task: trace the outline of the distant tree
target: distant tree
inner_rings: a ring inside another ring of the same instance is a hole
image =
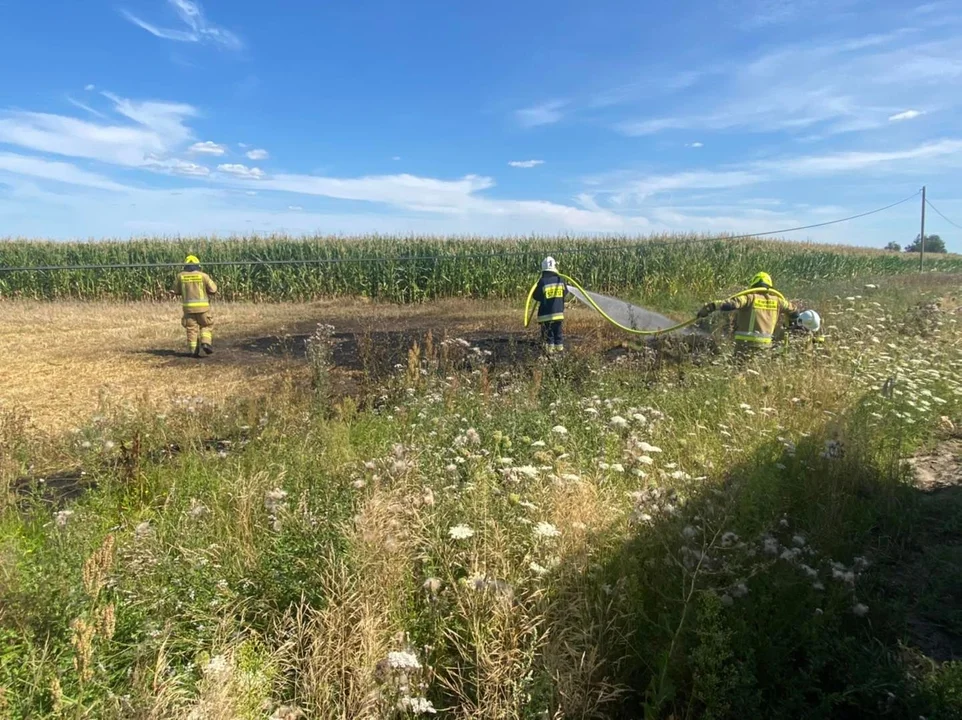
[[[939,235],[930,235],[925,237],[925,251],[931,253],[947,253],[946,245]],[[918,235],[912,243],[905,248],[905,253],[916,253],[920,252],[920,235]]]
[[[899,243],[892,241],[887,244],[884,249],[888,251],[899,252],[901,251],[901,247]]]

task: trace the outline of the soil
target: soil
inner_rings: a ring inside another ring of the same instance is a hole
[[[941,661],[962,660],[962,437],[952,437],[941,442],[932,451],[913,460],[915,484],[920,494],[918,531],[914,542],[893,570],[892,581],[897,593],[907,603],[907,631],[910,642],[932,660]]]

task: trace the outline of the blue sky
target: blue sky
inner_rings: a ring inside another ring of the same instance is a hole
[[[263,3],[250,0],[48,0],[41,2],[0,1],[0,235],[56,238],[123,237],[141,234],[363,232],[490,234],[555,233],[754,232],[822,221],[885,205],[927,185],[930,198],[949,218],[962,223],[962,4],[876,0],[700,0],[690,3],[541,0],[468,4],[437,0]],[[911,241],[919,229],[916,201],[854,223],[795,234],[795,238],[872,245]],[[926,227],[962,252],[962,233],[931,212]]]

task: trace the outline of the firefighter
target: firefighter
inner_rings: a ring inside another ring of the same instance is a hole
[[[208,275],[200,270],[200,261],[195,255],[188,255],[185,260],[184,270],[177,275],[173,289],[173,293],[181,297],[183,309],[182,325],[186,330],[189,352],[194,358],[202,358],[202,352],[208,356],[213,353],[212,341],[213,320],[210,313],[209,296],[217,293],[217,285]]]
[[[770,348],[773,340],[773,335],[778,325],[780,312],[787,313],[793,323],[800,313],[795,305],[773,292],[773,284],[770,275],[764,272],[758,272],[752,279],[750,288],[752,292],[735,297],[725,301],[716,301],[705,304],[698,312],[698,317],[703,318],[718,310],[725,312],[736,312],[734,336],[736,355],[745,356],[753,352]]]
[[[555,354],[564,351],[562,324],[563,326],[565,297],[567,293],[567,285],[557,272],[557,263],[553,257],[548,256],[542,261],[541,268],[542,272],[532,297],[538,303],[537,320],[541,328],[541,337],[547,354]]]

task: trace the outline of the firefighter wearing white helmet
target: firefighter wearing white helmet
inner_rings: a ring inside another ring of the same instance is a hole
[[[217,285],[208,275],[200,270],[200,261],[195,255],[188,255],[182,272],[177,275],[172,292],[181,297],[183,313],[182,324],[186,331],[189,354],[196,358],[202,357],[201,352],[207,355],[213,354],[212,339],[213,320],[210,313],[209,296],[217,293]]]
[[[537,321],[540,325],[542,341],[547,353],[554,354],[562,352],[564,348],[563,339],[563,327],[565,298],[568,292],[567,285],[557,272],[557,262],[553,257],[549,256],[542,261],[541,266],[542,272],[531,298],[538,303]]]
[[[698,313],[698,317],[706,317],[718,309],[724,312],[736,312],[734,338],[736,342],[736,352],[742,354],[771,347],[774,333],[777,328],[780,313],[787,313],[792,323],[800,315],[798,308],[774,290],[771,276],[765,272],[759,272],[752,279],[749,291],[726,301],[707,302]]]

